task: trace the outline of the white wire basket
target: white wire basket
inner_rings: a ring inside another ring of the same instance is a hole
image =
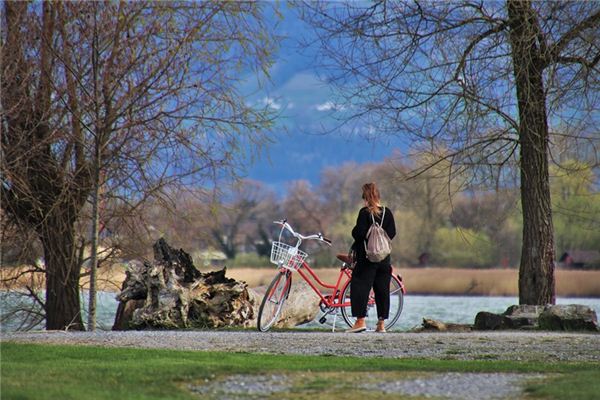
[[[299,269],[302,265],[308,254],[295,247],[279,241],[274,241],[272,245],[270,261],[275,264],[294,271]]]

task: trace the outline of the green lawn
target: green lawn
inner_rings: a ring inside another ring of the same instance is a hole
[[[368,375],[398,379],[436,372],[494,372],[545,373],[550,375],[544,382],[532,383],[527,387],[527,394],[533,398],[564,399],[597,399],[600,392],[600,366],[596,363],[542,363],[499,361],[475,361],[361,358],[348,357],[263,355],[240,353],[204,352],[44,345],[1,343],[1,396],[2,400],[15,399],[195,399],[203,397],[188,390],[190,385],[197,385],[232,374],[286,374],[294,383],[285,398],[324,398],[367,399],[378,394],[350,390],[353,381],[367,370]],[[275,393],[272,398],[281,398]]]

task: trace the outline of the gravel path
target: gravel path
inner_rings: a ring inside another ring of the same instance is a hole
[[[101,331],[93,332],[42,331],[23,333],[2,333],[1,341],[29,342],[127,347],[239,352],[286,354],[341,355],[371,357],[446,359],[474,360],[479,359],[550,361],[600,361],[600,334],[537,332],[478,332],[456,333],[381,333],[370,332],[355,334],[308,331],[274,332],[262,333],[255,331],[136,331],[114,332]]]

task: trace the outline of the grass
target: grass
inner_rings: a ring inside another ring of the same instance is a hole
[[[550,363],[480,360],[474,361],[401,359],[275,355],[238,353],[155,350],[26,344],[3,342],[1,346],[1,399],[7,399],[164,399],[197,399],[200,395],[191,393],[189,386],[233,374],[286,374],[295,383],[285,398],[310,398],[317,394],[322,398],[376,398],[377,393],[356,392],[348,395],[353,382],[363,376],[380,376],[401,379],[438,372],[506,372],[551,374],[544,382],[533,382],[527,386],[528,397],[548,399],[594,399],[600,392],[600,366],[596,363],[570,362]],[[272,394],[274,399],[282,394]]]

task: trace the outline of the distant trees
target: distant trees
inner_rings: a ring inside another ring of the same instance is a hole
[[[212,243],[230,259],[234,259],[239,249],[244,247],[261,255],[270,255],[269,239],[270,223],[282,217],[277,215],[278,206],[273,192],[260,182],[248,180],[242,180],[229,189],[225,190],[219,197],[212,212],[212,218],[206,221],[205,228],[211,232],[212,238]]]
[[[362,205],[360,190],[362,183],[372,181],[379,183],[385,205],[393,209],[397,221],[398,235],[393,244],[393,257],[396,267],[419,265],[419,256],[426,253],[429,265],[448,267],[513,267],[518,264],[521,250],[522,221],[518,188],[460,190],[457,186],[449,193],[447,178],[449,163],[442,163],[409,180],[406,175],[430,164],[421,156],[403,156],[397,155],[378,163],[359,164],[351,163],[324,169],[318,186],[302,181],[289,184],[288,191],[277,194],[260,182],[244,180],[230,187],[222,186],[220,195],[205,191],[172,193],[173,204],[164,207],[155,202],[147,202],[139,211],[145,214],[139,221],[151,221],[151,224],[108,226],[113,234],[130,240],[119,239],[124,257],[140,257],[151,248],[151,243],[163,235],[169,242],[194,254],[201,250],[216,249],[228,255],[227,265],[242,265],[249,260],[254,265],[268,265],[255,256],[269,257],[270,245],[278,230],[271,222],[286,217],[299,231],[307,233],[320,231],[334,240],[332,248],[309,243],[309,252],[318,267],[334,266],[334,254],[347,252],[353,241],[350,232],[356,221],[357,211]],[[561,252],[574,249],[590,250],[598,248],[600,241],[597,216],[600,208],[600,195],[593,183],[598,179],[586,163],[564,161],[562,168],[554,167],[550,169],[557,250]],[[142,253],[133,252],[138,246]],[[127,248],[128,242],[137,246]]]
[[[575,250],[595,250],[600,249],[600,196],[597,185],[598,176],[587,162],[571,160],[562,163],[561,167],[553,166],[550,170],[553,213],[556,231],[556,245],[558,250],[563,252]]]
[[[79,292],[83,238],[75,228],[82,223],[84,206],[96,190],[108,211],[136,211],[150,198],[168,203],[168,188],[174,184],[197,185],[231,171],[236,162],[239,142],[259,143],[271,123],[271,115],[265,110],[250,108],[234,86],[242,73],[265,70],[270,64],[276,38],[269,33],[262,14],[264,4],[248,2],[110,2],[33,2],[5,1],[2,6],[1,141],[1,206],[5,220],[35,232],[43,248],[46,294],[43,303],[47,329],[83,329]]]
[[[319,70],[324,70],[328,81],[336,86],[345,106],[339,116],[347,125],[353,122],[356,131],[373,131],[383,135],[411,134],[416,139],[427,144],[432,155],[452,162],[454,172],[470,171],[476,183],[491,183],[498,188],[505,184],[504,167],[518,161],[523,227],[519,282],[519,303],[524,304],[554,304],[554,234],[549,181],[549,157],[550,125],[556,123],[571,124],[578,137],[594,141],[594,125],[598,122],[592,111],[598,109],[598,78],[600,70],[600,8],[597,2],[537,2],[514,0],[503,2],[412,2],[383,0],[368,3],[313,1],[304,3],[303,15],[315,28],[320,40]]]

